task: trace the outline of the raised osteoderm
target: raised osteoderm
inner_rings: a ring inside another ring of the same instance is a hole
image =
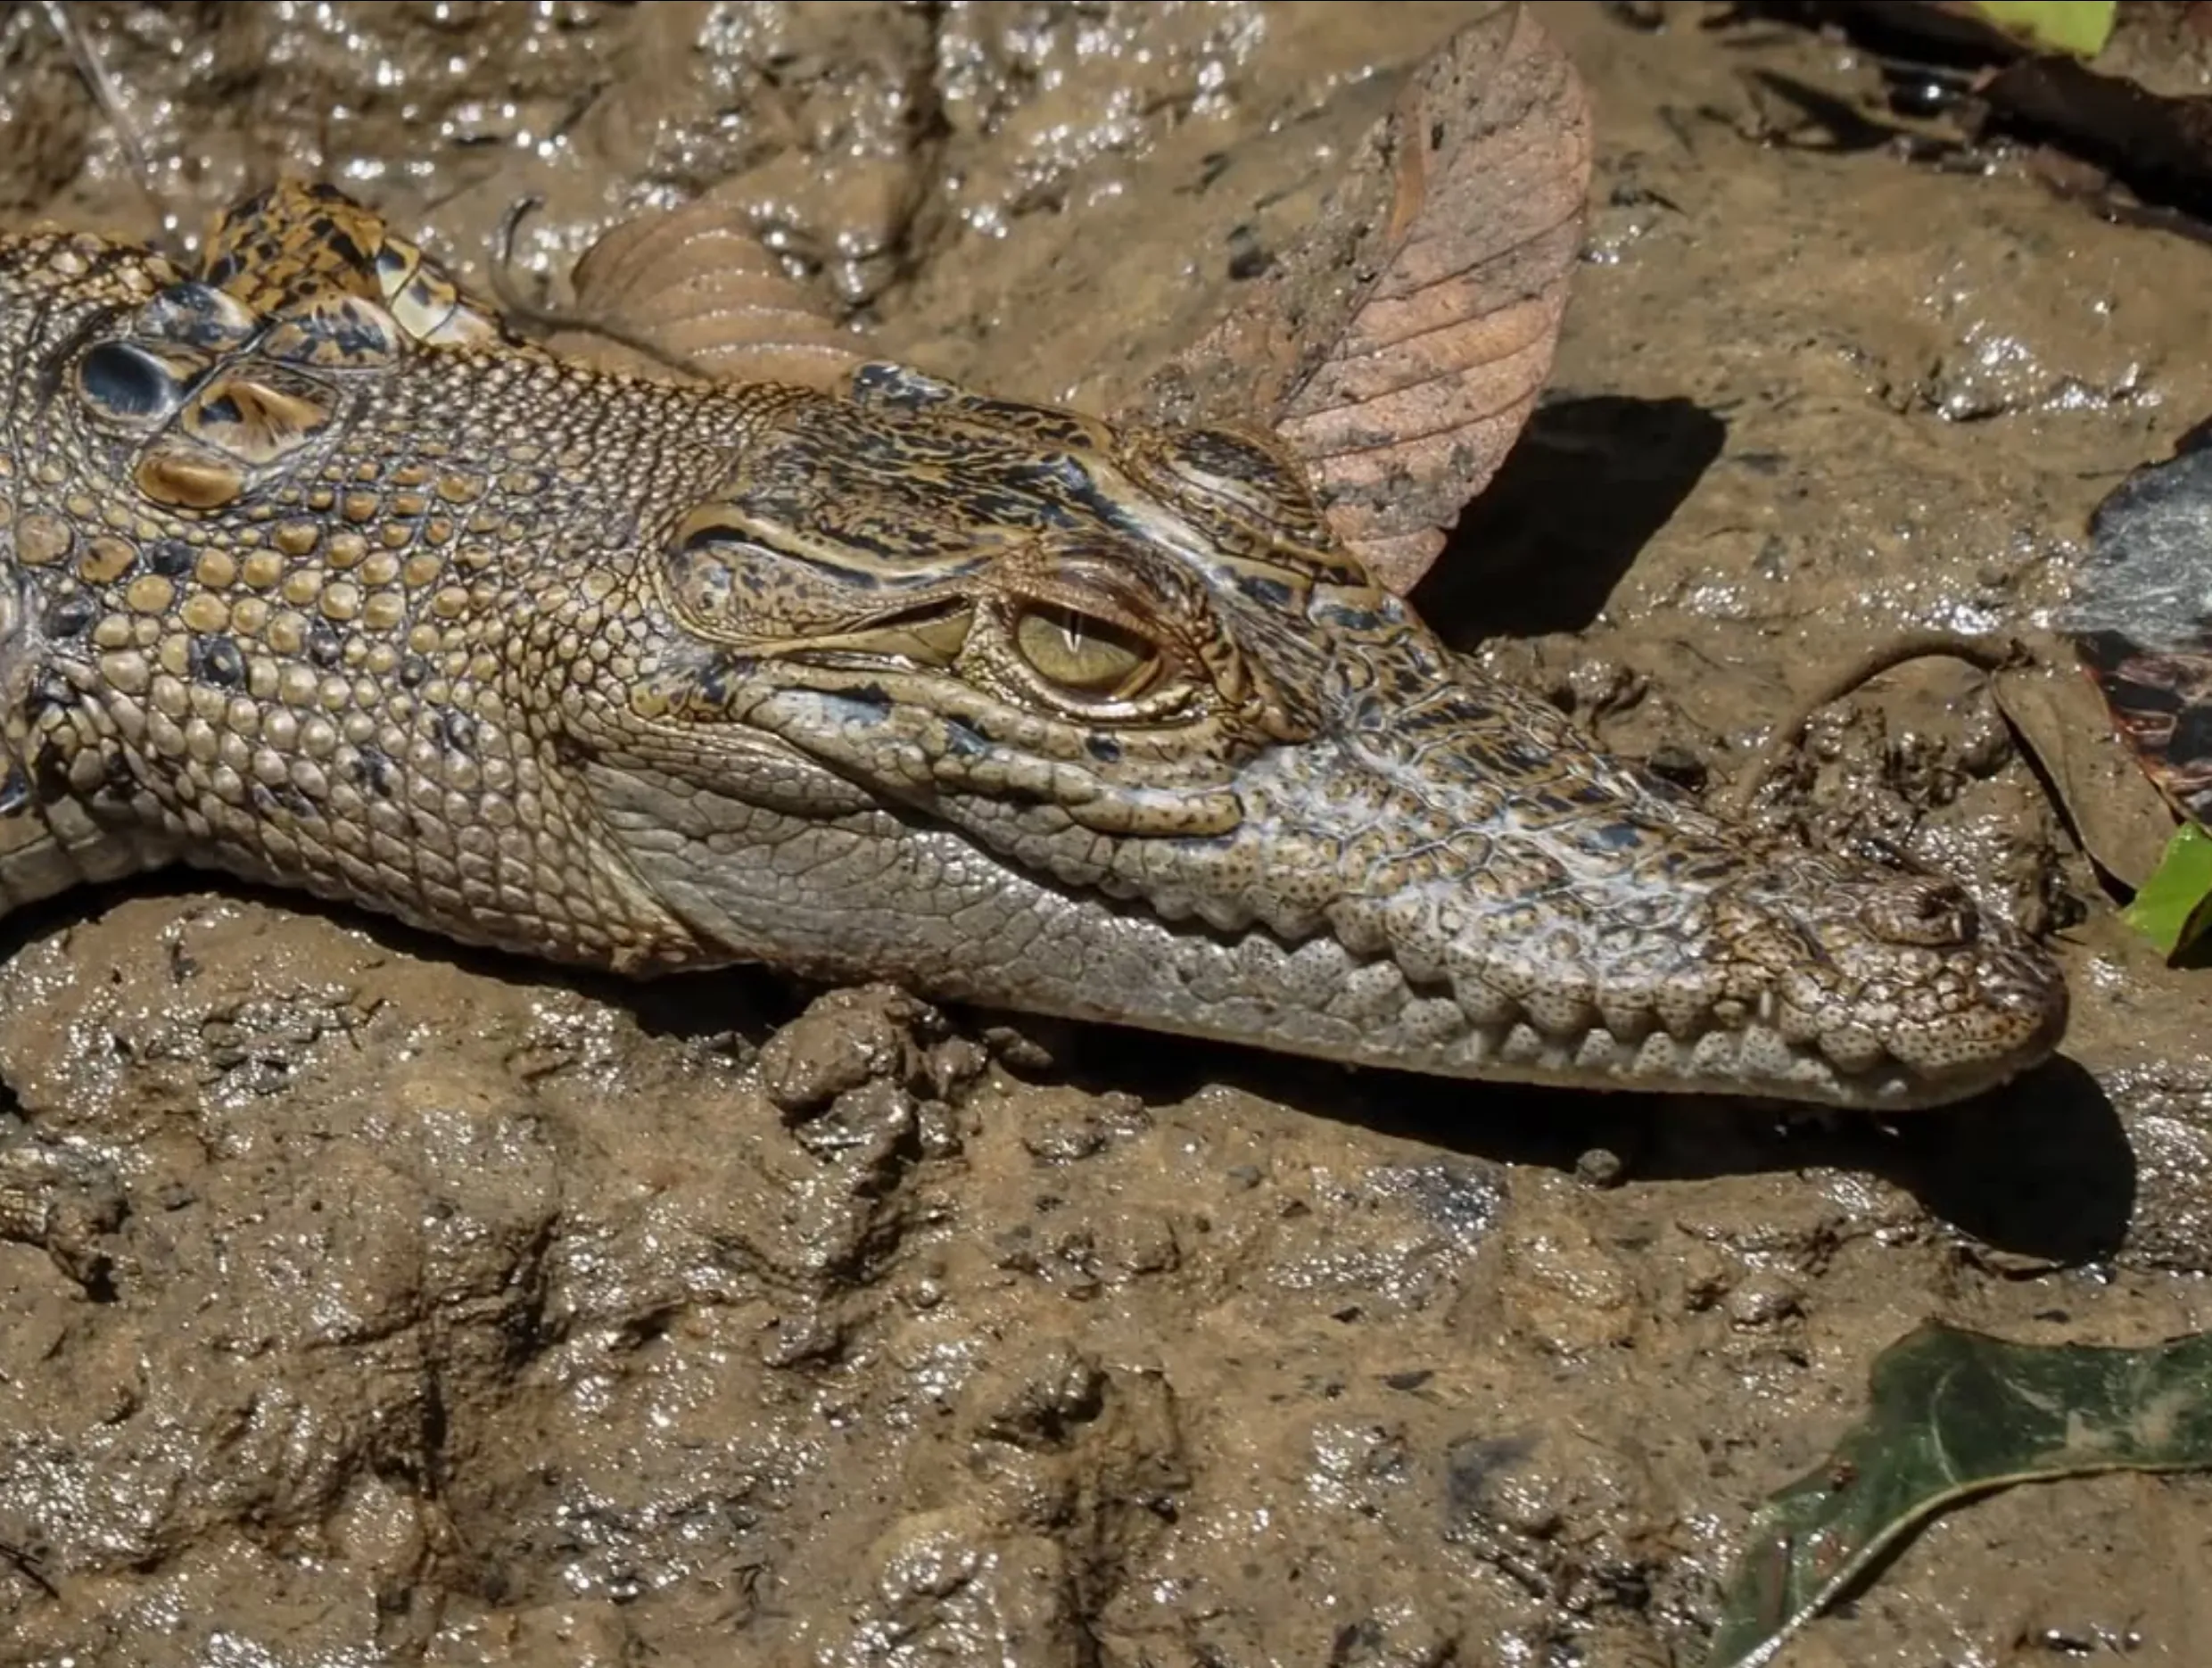
[[[0,241],[0,334],[8,391],[0,453],[0,802],[12,831],[0,875],[5,903],[177,860],[344,899],[463,940],[639,974],[753,961],[830,979],[890,979],[935,995],[1456,1077],[1752,1094],[1887,1109],[1957,1099],[2043,1059],[2064,1029],[2066,990],[2054,962],[1941,878],[1812,852],[1715,821],[1598,752],[1548,706],[1473,673],[1333,541],[1296,468],[1259,439],[1226,430],[1110,425],[871,365],[837,395],[778,385],[686,386],[597,375],[518,343],[364,211],[322,188],[286,187],[235,211],[193,277],[146,250],[57,233]]]

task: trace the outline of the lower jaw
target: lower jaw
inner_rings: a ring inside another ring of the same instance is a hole
[[[1930,1075],[1890,1059],[1854,1071],[1841,1068],[1812,1045],[1788,1042],[1770,1027],[1755,1022],[1737,1029],[1713,1029],[1688,1039],[1657,1031],[1635,1041],[1619,1040],[1602,1028],[1566,1037],[1547,1036],[1524,1021],[1475,1028],[1437,1047],[1432,1056],[1419,1062],[1378,1059],[1373,1063],[1407,1065],[1432,1075],[1615,1092],[1718,1095],[1794,1102],[1880,1112],[1914,1111],[1959,1102],[1992,1089],[2039,1062],[2040,1054],[1998,1057]]]
[[[1990,1090],[2038,1064],[2051,1050],[2026,1049],[1929,1074],[1888,1058],[1861,1070],[1845,1070],[1810,1045],[1793,1043],[1758,1020],[1734,1029],[1714,1028],[1688,1039],[1657,1031],[1635,1041],[1621,1041],[1601,1028],[1567,1036],[1548,1036],[1523,1020],[1471,1027],[1446,997],[1424,1003],[1430,1025],[1401,1013],[1399,1025],[1365,1031],[1350,1027],[1316,1028],[1264,1006],[1197,1019],[1179,1015],[1135,1021],[1148,1029],[1331,1061],[1472,1083],[1523,1084],[1592,1092],[1715,1096],[1875,1112],[1908,1112],[1960,1102]],[[1068,1018],[1129,1026],[1131,1019],[1076,1003],[1054,1005]]]

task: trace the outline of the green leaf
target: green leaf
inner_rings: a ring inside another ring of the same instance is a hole
[[[1787,1640],[1903,1536],[1947,1505],[2018,1482],[2109,1471],[2212,1469],[2212,1333],[2141,1350],[2026,1345],[1930,1323],[1885,1351],[1871,1368],[1869,1414],[1821,1466],[1770,1498],[1759,1514],[1728,1589],[1706,1668],[1756,1668],[1771,1662]]]
[[[2117,0],[1975,0],[1971,7],[1989,22],[2038,51],[2067,53],[2092,59],[2104,48],[2114,29]]]
[[[2130,904],[2119,912],[2122,921],[2150,940],[2170,961],[2180,958],[2212,922],[2212,834],[2193,823],[2183,823],[2168,841],[2158,866]]]

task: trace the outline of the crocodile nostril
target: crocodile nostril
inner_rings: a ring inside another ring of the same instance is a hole
[[[1978,921],[1970,899],[1960,887],[1947,880],[1915,878],[1886,885],[1868,900],[1865,919],[1869,929],[1884,942],[1927,947],[1961,946],[1975,942]]]

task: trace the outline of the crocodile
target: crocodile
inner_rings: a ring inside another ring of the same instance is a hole
[[[643,976],[751,962],[819,980],[891,980],[933,996],[1453,1078],[1755,1096],[1891,1111],[1961,1099],[2043,1061],[2063,1036],[2067,987],[2047,952],[1946,879],[1881,855],[1823,853],[1711,813],[1595,745],[1555,708],[1457,658],[1341,544],[1295,463],[1257,432],[1131,423],[993,398],[892,363],[864,362],[835,390],[611,375],[532,344],[365,209],[328,187],[282,186],[235,209],[189,268],[134,244],[49,229],[1,239],[0,908],[177,862],[298,889],[519,955]]]

